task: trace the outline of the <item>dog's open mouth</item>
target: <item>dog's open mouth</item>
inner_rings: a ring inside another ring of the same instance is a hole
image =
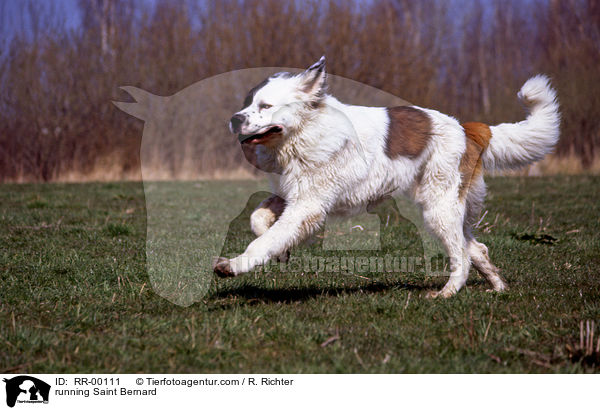
[[[241,143],[249,143],[253,144],[260,143],[264,141],[275,134],[280,134],[283,130],[282,126],[275,125],[273,126],[265,127],[255,134],[239,134],[238,138]]]

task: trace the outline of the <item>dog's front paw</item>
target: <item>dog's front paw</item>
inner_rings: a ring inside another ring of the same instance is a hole
[[[237,276],[233,270],[229,258],[220,257],[216,260],[213,271],[214,270],[215,274],[222,278],[232,277]]]

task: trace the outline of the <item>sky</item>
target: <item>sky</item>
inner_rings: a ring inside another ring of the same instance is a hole
[[[75,28],[80,22],[80,17],[77,6],[78,0],[0,0],[0,11],[2,26],[2,36],[9,36],[20,28],[20,26],[23,21],[23,9],[27,7],[28,2],[34,7],[48,7],[49,4],[63,15],[67,28]]]
[[[81,17],[78,4],[80,0],[4,0],[0,0],[0,35],[3,41],[10,38],[16,32],[20,31],[23,24],[30,25],[30,22],[23,16],[23,12],[30,5],[41,10],[45,8],[53,8],[64,20],[66,29],[76,29],[81,22]],[[138,3],[155,4],[157,0],[137,0]],[[94,1],[92,0],[81,0],[82,1]]]

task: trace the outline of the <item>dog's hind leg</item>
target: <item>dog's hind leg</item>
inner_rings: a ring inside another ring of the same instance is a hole
[[[471,183],[471,185],[466,200],[466,212],[464,226],[464,234],[467,241],[467,249],[472,263],[475,268],[491,285],[494,291],[502,291],[507,289],[507,285],[499,274],[499,269],[490,260],[487,246],[477,241],[474,237],[472,231],[472,226],[476,223],[482,209],[486,190],[482,175]]]
[[[489,257],[488,250],[485,244],[479,242],[473,238],[471,238],[468,243],[468,252],[474,267],[492,285],[494,291],[500,292],[506,290],[507,286],[504,280],[499,274],[499,269],[491,261]]]
[[[468,253],[466,249],[466,242],[463,233],[463,221],[461,209],[461,204],[457,201],[453,206],[446,203],[441,203],[425,208],[423,212],[424,221],[427,227],[436,235],[443,245],[450,260],[450,277],[444,288],[440,291],[429,292],[427,297],[449,297],[457,293],[465,284],[467,280],[470,266],[470,261]]]
[[[266,232],[276,221],[281,215],[285,207],[285,200],[276,195],[272,195],[261,202],[257,208],[252,213],[250,217],[250,223],[251,229],[256,236],[260,236]]]
[[[284,199],[276,195],[271,195],[270,197],[262,201],[259,205],[253,212],[250,217],[250,224],[252,232],[258,237],[264,234],[277,220],[281,216],[286,204]],[[280,262],[287,262],[290,254],[288,249],[276,258]]]

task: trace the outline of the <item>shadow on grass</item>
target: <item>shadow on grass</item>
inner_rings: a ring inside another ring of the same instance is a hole
[[[212,295],[216,299],[233,298],[243,298],[242,304],[273,303],[288,303],[301,302],[313,299],[317,297],[339,297],[337,296],[359,293],[383,293],[392,290],[401,290],[420,291],[433,289],[433,286],[409,284],[401,282],[379,283],[375,282],[361,286],[342,286],[332,287],[312,285],[305,287],[294,287],[282,289],[272,289],[249,285],[233,289],[221,290]]]

